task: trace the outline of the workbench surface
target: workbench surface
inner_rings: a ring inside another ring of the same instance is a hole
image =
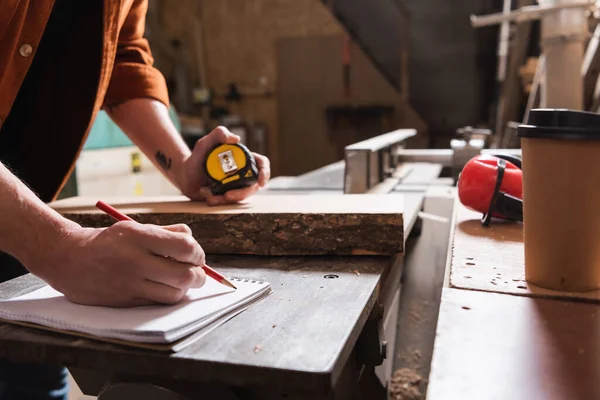
[[[546,289],[528,283],[525,279],[523,229],[523,223],[517,222],[494,220],[490,226],[484,227],[481,223],[481,214],[470,210],[459,203],[457,207],[456,223],[450,275],[449,287],[538,297],[583,299],[600,302],[600,290],[581,292],[562,292]]]
[[[600,374],[600,305],[592,304],[454,289],[445,289],[443,294],[434,353],[427,396],[428,400],[590,400],[600,398],[600,385],[597,380]]]
[[[0,357],[18,361],[59,363],[89,370],[102,370],[108,373],[127,373],[196,382],[216,381],[233,386],[268,387],[297,392],[326,393],[335,385],[377,297],[381,278],[388,271],[390,260],[384,257],[311,257],[297,258],[233,256],[209,256],[208,261],[213,267],[229,276],[246,276],[264,279],[272,284],[273,292],[270,296],[216,329],[199,341],[179,353],[171,354],[141,350],[7,324],[0,324]],[[40,281],[31,274],[0,285],[0,297],[11,298],[39,287]]]
[[[267,188],[270,190],[325,190],[335,192],[343,193],[344,185],[344,174],[345,162],[342,160],[295,177],[279,177],[268,183]]]
[[[388,307],[398,289],[403,268],[401,259],[395,263],[387,257],[286,257],[208,256],[209,265],[229,274],[261,278],[270,282],[274,291],[272,295],[226,323],[192,346],[177,354],[163,354],[0,323],[0,357],[20,361],[48,362],[63,364],[87,373],[102,371],[108,374],[136,374],[149,380],[174,379],[183,384],[213,382],[291,395],[302,394],[312,399],[338,385],[354,390],[357,378],[347,374],[355,365],[357,339],[377,299]],[[261,195],[330,193],[343,194],[343,161],[282,183],[284,187],[261,191]],[[425,197],[426,186],[413,185],[406,191],[399,187],[391,195],[402,195],[404,202],[404,228],[406,240],[416,223]],[[35,277],[28,276],[0,285],[0,298],[9,298],[36,288],[41,283]],[[397,323],[388,334],[387,340],[394,340]],[[335,274],[339,278],[325,279],[328,274]]]
[[[560,400],[600,398],[600,304],[595,303],[595,292],[584,294],[554,292],[535,287],[525,282],[524,273],[522,223],[494,221],[490,227],[483,227],[480,222],[481,214],[470,211],[458,203],[448,286],[442,296],[427,395],[427,400],[505,400]]]

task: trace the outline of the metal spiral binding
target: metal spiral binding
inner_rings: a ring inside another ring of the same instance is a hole
[[[232,281],[244,282],[249,283],[247,282],[254,283],[263,284],[265,280],[257,278],[247,277],[245,277],[231,276],[227,278]]]

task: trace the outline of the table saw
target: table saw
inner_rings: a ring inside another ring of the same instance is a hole
[[[429,370],[441,293],[446,268],[454,214],[455,194],[452,177],[442,177],[444,165],[458,165],[460,158],[450,153],[450,160],[440,161],[438,151],[412,153],[403,148],[406,140],[417,132],[400,129],[347,147],[344,160],[300,176],[275,178],[260,195],[305,194],[385,193],[403,198],[405,253],[392,257],[359,256],[275,257],[224,255],[211,256],[213,267],[227,274],[243,273],[265,277],[276,289],[275,294],[216,329],[201,341],[178,353],[166,355],[0,323],[0,357],[14,361],[53,363],[67,366],[84,393],[97,396],[102,400],[139,398],[172,400],[198,398],[200,394],[212,393],[219,398],[244,399],[333,399],[386,398],[388,385],[394,370],[408,366],[426,378]],[[0,296],[5,299],[34,290],[42,284],[35,276],[27,275],[0,285]],[[474,143],[467,138],[466,145],[473,152]],[[324,291],[326,285],[337,289]]]

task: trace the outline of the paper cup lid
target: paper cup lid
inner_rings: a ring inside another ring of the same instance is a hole
[[[517,137],[524,138],[554,139],[573,140],[600,140],[600,115],[592,112],[578,111],[566,109],[535,109],[530,112],[527,123],[519,125],[517,129]]]

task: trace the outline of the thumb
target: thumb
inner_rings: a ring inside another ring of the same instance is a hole
[[[183,233],[191,235],[192,231],[187,224],[175,224],[173,225],[162,226],[160,227],[168,231],[176,233]]]
[[[206,138],[207,143],[205,144],[209,147],[212,147],[216,145],[221,143],[232,144],[238,143],[240,140],[240,136],[236,135],[229,130],[225,127],[219,126],[212,131]]]

